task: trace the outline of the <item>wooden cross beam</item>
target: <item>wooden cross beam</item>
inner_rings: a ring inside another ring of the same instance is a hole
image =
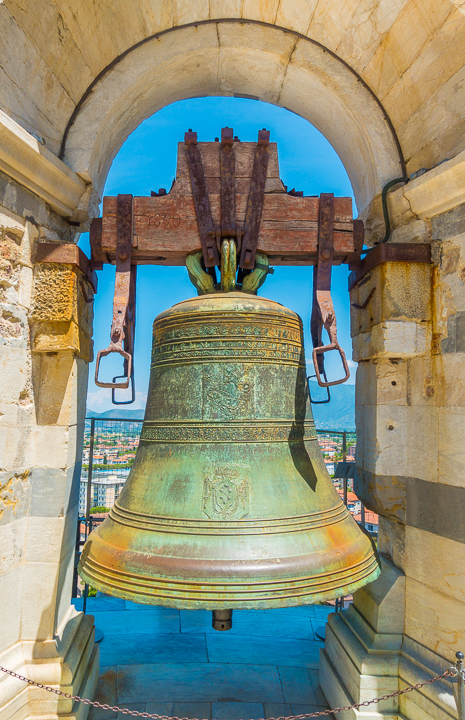
[[[133,198],[132,264],[184,265],[188,254],[200,250],[201,245],[187,160],[185,143],[179,143],[176,178],[169,192],[158,196]],[[288,193],[279,176],[277,143],[269,143],[269,158],[266,176],[264,200],[258,238],[258,250],[266,254],[273,265],[313,265],[317,262],[320,201],[318,197],[302,197]],[[348,263],[363,248],[363,223],[352,218],[352,200],[348,197],[335,197],[334,203],[333,248],[332,264]],[[104,197],[102,218],[94,220],[91,227],[90,238],[94,261],[115,263],[117,240],[117,197]],[[243,228],[256,147],[256,143],[235,141],[236,225]],[[202,159],[213,222],[216,227],[221,227],[220,142],[199,142],[198,146]]]

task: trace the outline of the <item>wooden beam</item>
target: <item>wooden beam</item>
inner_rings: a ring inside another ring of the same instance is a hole
[[[187,255],[201,249],[200,240],[186,157],[186,145],[179,142],[176,181],[168,194],[154,197],[134,197],[133,262],[139,264],[183,265]],[[297,197],[288,195],[280,178],[276,143],[270,143],[263,209],[257,249],[268,255],[274,264],[314,264],[317,256],[319,197]],[[256,143],[235,143],[236,205],[236,221],[239,228],[244,222]],[[352,198],[335,198],[334,235],[334,263],[339,264],[354,252]],[[220,142],[198,144],[202,157],[213,221],[216,227],[221,227],[220,188]],[[116,252],[116,197],[104,197],[101,232],[96,223],[93,233],[101,237],[100,252],[114,263]]]
[[[134,220],[133,261],[142,264],[151,261],[155,264],[184,264],[188,254],[200,249],[200,242],[192,195],[178,195],[173,191],[167,195],[159,197],[134,197]],[[265,194],[263,212],[259,235],[258,249],[268,255],[303,256],[317,256],[318,218],[319,199],[315,197],[298,198],[282,193]],[[335,260],[342,259],[354,251],[351,212],[351,198],[335,198],[334,249]],[[116,197],[105,197],[103,204],[102,233],[102,249],[113,263],[116,252]],[[236,216],[239,224],[243,222],[247,196],[236,194]],[[210,202],[214,221],[219,224],[220,214],[219,194],[210,194]],[[313,264],[312,257],[304,264]],[[275,264],[281,264],[277,257]]]

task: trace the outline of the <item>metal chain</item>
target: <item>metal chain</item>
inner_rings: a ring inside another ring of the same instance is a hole
[[[447,671],[428,680],[395,692],[367,701],[356,703],[350,706],[345,706],[316,712],[297,715],[285,716],[280,716],[277,718],[267,718],[267,720],[304,720],[356,709],[406,694],[430,684],[448,677],[453,677],[457,675],[457,668],[451,667]],[[63,697],[91,706],[122,713],[122,714],[157,720],[189,720],[189,718],[180,718],[177,716],[171,716],[155,714],[151,714],[144,712],[134,711],[116,706],[112,706],[76,696],[61,691],[55,688],[38,683],[5,668],[0,665],[0,671],[27,683],[29,685],[40,688]],[[263,717],[257,720],[265,720]],[[196,717],[191,720],[198,720]]]

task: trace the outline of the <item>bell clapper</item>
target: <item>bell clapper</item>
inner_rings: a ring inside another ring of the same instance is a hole
[[[212,625],[213,629],[220,631],[226,631],[232,629],[232,609],[228,609],[224,610],[212,610]]]

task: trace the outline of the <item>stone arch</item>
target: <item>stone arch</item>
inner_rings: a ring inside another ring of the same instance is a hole
[[[102,73],[78,107],[65,139],[63,160],[93,186],[100,196],[111,162],[126,138],[141,122],[168,103],[200,95],[245,95],[285,107],[307,119],[323,133],[341,157],[353,186],[359,212],[363,211],[387,181],[403,173],[400,149],[390,121],[376,97],[350,67],[321,45],[295,32],[269,25],[247,21],[216,20],[173,28],[138,44]]]

